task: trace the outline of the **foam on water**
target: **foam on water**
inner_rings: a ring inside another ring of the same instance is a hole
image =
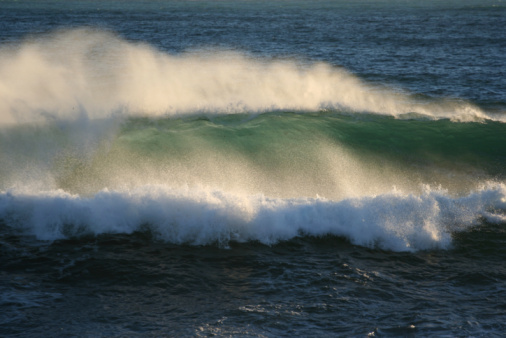
[[[33,38],[19,44],[0,47],[0,125],[6,125],[15,123],[82,118],[83,114],[89,118],[104,118],[121,115],[133,116],[184,115],[199,113],[220,114],[243,112],[254,113],[276,110],[316,111],[327,108],[348,110],[352,112],[370,112],[400,117],[414,113],[434,118],[449,118],[459,121],[470,121],[503,118],[491,116],[471,103],[446,99],[420,101],[397,89],[368,84],[346,71],[328,64],[251,58],[241,53],[213,50],[187,52],[178,56],[159,51],[148,45],[129,42],[106,32],[78,29]]]
[[[479,190],[462,197],[452,197],[445,190],[425,188],[425,192],[420,195],[405,194],[398,191],[372,197],[355,198],[336,201],[320,198],[300,198],[286,199],[268,198],[262,195],[239,195],[203,189],[174,189],[163,186],[142,186],[131,190],[115,191],[104,190],[91,197],[83,197],[60,191],[32,192],[10,191],[0,193],[0,217],[9,225],[43,240],[52,240],[77,236],[110,233],[130,233],[149,229],[156,238],[172,243],[200,245],[213,244],[227,245],[231,241],[258,241],[265,244],[272,244],[303,235],[321,236],[330,234],[347,238],[354,244],[397,251],[411,251],[451,247],[453,233],[460,232],[479,224],[483,220],[494,223],[506,222],[506,185],[489,183]]]

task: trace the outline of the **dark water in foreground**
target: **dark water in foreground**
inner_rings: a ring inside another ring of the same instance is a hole
[[[506,6],[499,1],[430,1],[422,3],[394,1],[216,1],[0,2],[0,335],[5,336],[369,336],[502,336],[506,328],[506,36]]]
[[[187,335],[206,336],[214,334],[247,336],[310,335],[352,335],[363,336],[369,333],[388,336],[448,335],[465,336],[474,335],[499,336],[504,329],[504,314],[506,310],[503,263],[505,232],[502,226],[486,225],[457,237],[452,250],[439,250],[414,254],[375,250],[351,245],[346,241],[335,237],[299,238],[270,247],[254,243],[233,245],[227,251],[213,246],[197,247],[156,242],[146,234],[110,235],[61,241],[31,249],[17,236],[2,237],[10,242],[9,250],[3,249],[2,254],[9,262],[2,264],[3,334],[45,336],[49,332],[59,335],[102,336],[169,335],[176,336]]]

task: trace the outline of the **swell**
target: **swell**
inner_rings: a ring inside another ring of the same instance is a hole
[[[255,241],[271,244],[301,236],[341,236],[354,244],[397,251],[451,248],[454,235],[485,222],[503,224],[506,220],[506,194],[504,184],[503,124],[495,122],[461,124],[443,120],[401,120],[375,115],[352,116],[335,112],[300,114],[278,112],[254,116],[244,114],[210,118],[160,119],[134,118],[116,127],[115,132],[96,143],[74,142],[77,134],[74,124],[48,127],[12,128],[3,137],[11,143],[9,161],[2,163],[5,175],[0,198],[0,218],[10,227],[46,240],[110,233],[126,234],[148,230],[158,239],[172,243],[200,245]]]
[[[505,137],[502,111],[491,114],[471,103],[460,100],[420,97],[386,86],[374,86],[337,67],[327,64],[252,58],[244,54],[212,51],[171,55],[141,44],[134,44],[104,32],[75,30],[60,32],[0,49],[0,218],[8,226],[47,240],[100,233],[130,233],[147,228],[163,240],[174,243],[204,244],[255,241],[270,244],[300,236],[341,235],[356,244],[401,251],[451,247],[452,234],[485,222],[504,224]]]

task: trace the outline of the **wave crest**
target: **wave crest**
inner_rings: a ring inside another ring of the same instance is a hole
[[[172,55],[155,49],[149,45],[129,42],[110,33],[84,29],[76,29],[56,33],[0,49],[0,124],[41,121],[48,119],[75,119],[80,117],[101,118],[117,115],[137,116],[142,115],[154,116],[158,115],[221,114],[244,112],[253,113],[276,110],[315,111],[328,108],[360,112],[370,112],[400,117],[414,113],[433,118],[449,118],[460,121],[474,121],[493,118],[469,102],[458,102],[450,100],[418,101],[408,94],[404,94],[391,88],[373,86],[344,70],[324,63],[310,64],[304,62],[263,59],[255,59],[244,54],[213,50],[188,52],[180,55]]]

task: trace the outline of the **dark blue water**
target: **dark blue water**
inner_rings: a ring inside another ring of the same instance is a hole
[[[506,328],[506,144],[506,33],[506,4],[491,1],[214,1],[21,1],[0,3],[0,334],[4,336],[408,336],[502,336]]]

